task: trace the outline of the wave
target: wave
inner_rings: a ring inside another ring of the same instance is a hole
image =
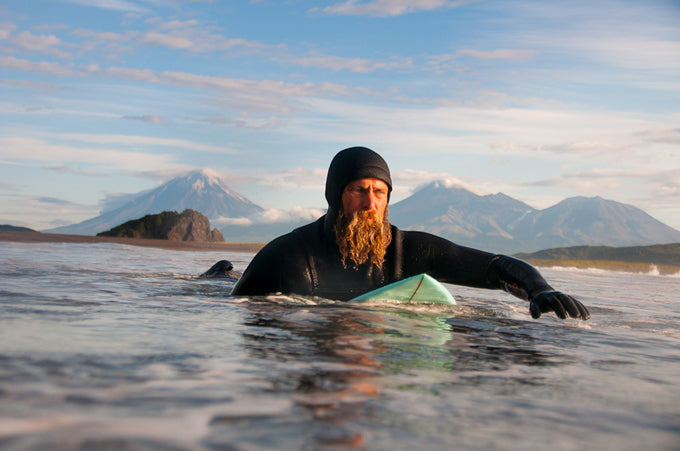
[[[558,272],[573,272],[591,274],[621,274],[642,275],[663,277],[676,278],[680,278],[680,269],[674,272],[667,269],[668,267],[660,267],[654,264],[649,264],[646,271],[639,270],[618,268],[614,269],[610,269],[593,266],[593,267],[570,266],[562,265],[550,265],[540,266],[541,269],[547,269]]]

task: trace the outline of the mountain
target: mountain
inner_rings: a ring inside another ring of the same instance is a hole
[[[576,197],[567,199],[547,209],[539,210],[504,194],[478,195],[464,188],[435,180],[405,199],[390,206],[390,221],[404,230],[421,230],[442,236],[462,245],[499,253],[532,252],[549,248],[584,245],[619,246],[636,246],[680,242],[680,232],[662,223],[636,207],[597,197]],[[312,220],[265,223],[258,216],[264,210],[227,187],[212,171],[204,169],[174,179],[152,190],[128,196],[124,204],[104,212],[99,216],[75,225],[48,230],[55,233],[91,235],[110,229],[132,219],[167,211],[197,210],[218,226],[228,242],[266,242]],[[245,225],[219,220],[222,218],[249,218]]]
[[[523,242],[533,241],[533,246],[525,250],[537,250],[552,247],[561,247],[581,245],[627,246],[671,243],[680,241],[680,232],[662,223],[637,207],[597,197],[573,197],[565,200],[551,207],[524,218],[518,223],[517,236]]]
[[[501,193],[481,196],[462,188],[448,185],[442,182],[433,182],[419,190],[410,197],[390,206],[390,219],[395,225],[406,230],[422,230],[437,234],[462,245],[501,253],[530,252],[553,247],[584,245],[628,246],[680,242],[680,232],[662,223],[636,207],[597,197],[590,198],[578,197],[567,199],[545,210],[537,210],[526,204]]]
[[[512,246],[515,239],[513,231],[517,222],[528,215],[532,215],[536,210],[528,205],[501,193],[482,196],[460,187],[453,186],[441,181],[436,181],[427,185],[408,198],[390,206],[390,219],[392,223],[405,230],[418,230],[436,234],[461,244],[472,245],[485,249],[505,249]]]
[[[532,253],[523,253],[514,255],[518,258],[526,260],[585,260],[614,261],[676,266],[680,268],[680,243],[670,243],[657,245],[625,247],[593,246],[579,246],[547,249]]]
[[[129,220],[136,219],[149,214],[155,214],[165,211],[182,211],[189,209],[198,211],[213,221],[221,217],[246,217],[263,211],[263,209],[231,189],[219,179],[215,173],[208,169],[201,169],[173,179],[166,183],[152,190],[140,193],[121,206],[112,210],[103,212],[101,215],[77,224],[57,228],[47,231],[54,233],[93,235],[102,231],[108,230]]]

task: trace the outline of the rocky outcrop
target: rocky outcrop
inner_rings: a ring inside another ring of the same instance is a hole
[[[25,227],[21,227],[9,225],[0,225],[0,231],[21,232],[36,232],[35,230]]]
[[[110,230],[105,232],[98,233],[97,236],[163,239],[175,241],[183,241],[224,242],[224,238],[221,232],[216,228],[211,230],[210,223],[207,217],[196,211],[187,209],[180,214],[174,211],[167,211],[157,214],[145,216],[139,219],[129,221]]]

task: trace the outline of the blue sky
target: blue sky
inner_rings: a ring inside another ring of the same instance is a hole
[[[210,167],[232,188],[268,210],[271,218],[314,214],[324,207],[323,188],[328,163],[337,151],[353,145],[369,146],[383,155],[390,165],[395,183],[393,202],[403,199],[424,183],[443,178],[481,193],[505,193],[541,209],[573,196],[598,196],[634,205],[680,230],[680,1],[547,1],[347,0],[328,1],[284,0],[235,1],[185,0],[5,0],[0,6],[0,222],[42,229],[88,220],[120,196],[148,189],[190,170]]]

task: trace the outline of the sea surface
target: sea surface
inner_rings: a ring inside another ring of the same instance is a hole
[[[593,313],[590,321],[560,320],[550,314],[533,321],[526,303],[501,292],[449,286],[459,306],[373,304],[359,305],[283,296],[254,299],[229,297],[232,281],[196,277],[218,260],[228,259],[242,272],[253,254],[173,251],[113,244],[30,244],[2,242],[0,252],[0,450],[323,450],[327,449],[406,450],[680,450],[680,276],[548,268],[540,270],[556,288],[579,297]]]

